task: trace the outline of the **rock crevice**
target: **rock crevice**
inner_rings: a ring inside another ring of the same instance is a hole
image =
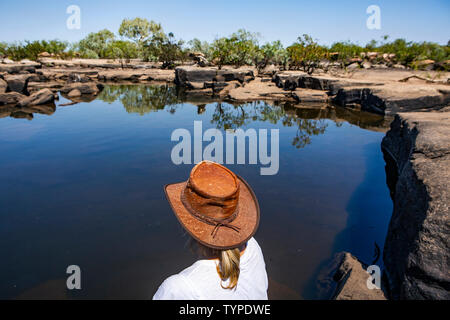
[[[449,205],[450,201],[450,112],[414,112],[412,113],[401,113],[396,116],[388,132],[382,142],[382,150],[396,162],[395,182],[390,184],[394,207],[385,244],[384,255],[385,270],[388,280],[391,297],[395,299],[450,299],[450,233]],[[391,175],[387,169],[389,179]]]

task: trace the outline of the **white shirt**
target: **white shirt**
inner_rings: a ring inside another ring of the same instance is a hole
[[[177,274],[171,276],[162,283],[153,297],[153,300],[259,300],[267,300],[268,280],[263,255],[260,247],[253,237],[248,242],[245,250],[240,258],[240,274],[238,279],[237,286],[233,289],[225,289],[221,287],[221,281],[216,268],[219,260],[199,260],[189,267]],[[222,283],[225,287],[228,283],[228,280]]]

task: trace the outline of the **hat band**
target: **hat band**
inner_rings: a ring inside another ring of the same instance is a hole
[[[185,192],[189,184],[186,185],[182,192],[181,191],[180,199],[182,203],[191,215],[192,215],[199,220],[207,224],[215,226],[211,233],[211,234],[214,239],[218,231],[222,227],[226,227],[231,229],[239,233],[240,228],[231,224],[230,224],[237,216],[239,212],[239,206],[237,205],[235,210],[230,216],[225,219],[216,219],[209,216],[204,215],[196,210],[192,207],[187,199],[186,200]]]

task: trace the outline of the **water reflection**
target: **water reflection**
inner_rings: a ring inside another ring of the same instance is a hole
[[[214,103],[214,111],[211,117],[211,123],[221,130],[235,129],[246,126],[255,121],[266,122],[273,124],[281,123],[284,127],[293,127],[297,128],[295,136],[292,141],[292,145],[299,149],[304,147],[311,143],[311,137],[324,134],[328,126],[326,119],[332,120],[338,128],[345,121],[363,128],[378,131],[383,131],[387,128],[388,120],[381,116],[355,110],[336,108],[329,105],[297,105],[289,103],[281,103],[258,101],[239,104],[219,101]],[[189,95],[174,86],[168,85],[149,86],[141,85],[122,85],[118,86],[106,86],[103,91],[99,94],[98,99],[109,103],[120,101],[127,112],[142,115],[161,110],[166,108],[171,114],[175,113],[180,103],[185,102],[197,104],[197,114],[203,114],[207,108],[205,103],[190,102]]]
[[[39,105],[31,107],[21,107],[9,106],[0,106],[0,118],[11,117],[11,118],[32,120],[35,114],[39,114],[52,115],[56,110],[56,106],[52,103],[53,104]]]
[[[354,252],[370,263],[374,240],[382,247],[385,229],[383,223],[387,224],[392,205],[384,180],[384,163],[379,146],[389,120],[378,115],[327,105],[302,105],[268,102],[234,103],[190,96],[172,86],[129,85],[125,86],[106,86],[99,96],[84,96],[68,101],[63,95],[55,107],[40,106],[30,109],[0,108],[0,135],[0,236],[0,250],[7,259],[0,266],[0,298],[22,297],[101,298],[127,298],[145,299],[151,297],[163,280],[192,264],[193,259],[185,247],[181,229],[164,197],[162,185],[181,179],[193,168],[189,165],[175,165],[169,160],[174,143],[169,139],[174,129],[192,126],[194,121],[202,120],[205,127],[215,127],[221,130],[243,128],[276,128],[280,130],[280,170],[275,176],[260,176],[257,166],[230,164],[230,169],[247,179],[257,194],[262,214],[257,239],[263,249],[269,276],[271,298],[312,298],[321,296],[316,286],[319,267],[339,250]],[[82,266],[84,288],[77,294],[67,294],[61,277],[70,263]],[[17,120],[11,117],[31,116],[33,121]],[[59,107],[68,103],[77,103],[69,107]]]
[[[291,144],[297,148],[302,148],[311,143],[311,136],[323,134],[327,126],[326,122],[322,119],[315,120],[313,119],[302,119],[294,110],[290,110],[288,105],[284,106],[276,105],[271,105],[266,102],[255,102],[237,105],[226,104],[218,102],[215,107],[215,110],[210,121],[219,129],[227,130],[232,129],[236,129],[256,121],[268,122],[274,124],[279,122],[286,127],[297,127],[296,135]]]
[[[120,101],[125,109],[129,113],[137,113],[140,115],[144,115],[148,113],[164,109],[165,107],[169,107],[171,113],[174,113],[176,109],[176,104],[181,102],[175,86],[164,85],[158,86],[132,85],[121,85],[119,86],[105,86],[102,92],[98,95],[98,99],[108,103],[112,103],[116,101]]]
[[[95,99],[109,103],[120,102],[123,107],[129,113],[144,115],[166,109],[173,115],[185,102],[197,105],[197,114],[204,114],[207,104],[213,104],[214,111],[210,121],[217,128],[223,130],[232,130],[246,126],[256,121],[274,124],[280,123],[285,127],[295,127],[296,131],[291,143],[297,149],[303,148],[311,143],[311,137],[324,134],[329,124],[328,120],[332,120],[336,126],[340,127],[344,121],[365,129],[377,131],[386,131],[390,120],[381,116],[355,110],[336,107],[329,105],[298,105],[290,103],[280,103],[259,101],[239,104],[227,102],[219,102],[203,97],[203,101],[191,101],[192,97],[174,85],[106,85],[97,97],[92,95],[72,98],[70,103],[63,103],[58,106],[66,106],[84,102],[88,103]],[[19,108],[8,106],[0,108],[0,117],[25,118],[32,121],[34,113],[50,115],[55,112],[56,108],[53,104],[49,105],[36,106],[32,108]]]

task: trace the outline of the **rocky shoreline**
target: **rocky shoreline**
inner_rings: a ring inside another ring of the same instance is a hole
[[[48,89],[55,93],[62,92],[70,98],[87,94],[96,95],[104,83],[173,83],[188,90],[191,94],[213,97],[225,100],[241,102],[258,100],[289,101],[296,103],[332,103],[338,106],[358,109],[383,115],[394,115],[399,112],[439,109],[450,103],[449,72],[418,71],[395,69],[354,69],[336,74],[320,72],[312,75],[297,71],[281,71],[272,65],[260,71],[253,67],[236,68],[225,66],[221,69],[214,67],[200,67],[195,65],[181,66],[173,70],[162,69],[160,64],[144,62],[137,60],[125,62],[121,60],[89,59],[60,60],[51,58],[40,58],[37,62],[26,60],[16,63],[0,63],[0,105],[15,105],[25,98],[16,94],[29,96],[43,89]],[[48,99],[36,100],[36,105],[51,102],[52,98],[48,95]],[[73,85],[74,82],[84,83],[81,88]]]
[[[383,141],[382,148],[388,160],[388,179],[392,179],[391,192],[393,196],[394,208],[384,248],[384,259],[391,296],[396,299],[437,299],[446,300],[450,299],[450,188],[450,110],[441,112],[403,113],[397,115]]]
[[[280,71],[272,66],[260,71],[251,67],[233,68],[225,66],[221,69],[214,67],[181,66],[173,70],[165,70],[158,64],[152,63],[81,59],[65,60],[42,58],[38,62],[26,61],[19,63],[0,63],[0,118],[9,116],[29,118],[32,113],[52,114],[56,108],[54,102],[59,93],[74,103],[95,99],[106,83],[174,83],[188,92],[191,96],[208,97],[231,102],[245,102],[263,100],[298,104],[311,103],[319,105],[333,104],[345,110],[362,110],[377,114],[383,117],[396,116],[382,143],[382,147],[387,163],[388,182],[394,202],[394,208],[384,249],[384,261],[387,280],[387,292],[369,290],[365,287],[368,274],[361,263],[349,254],[345,254],[337,271],[339,284],[335,299],[450,299],[450,277],[448,272],[450,260],[450,222],[449,218],[450,190],[450,85],[448,72],[433,73],[396,69],[360,69],[338,74],[320,73],[311,75],[296,71]]]

